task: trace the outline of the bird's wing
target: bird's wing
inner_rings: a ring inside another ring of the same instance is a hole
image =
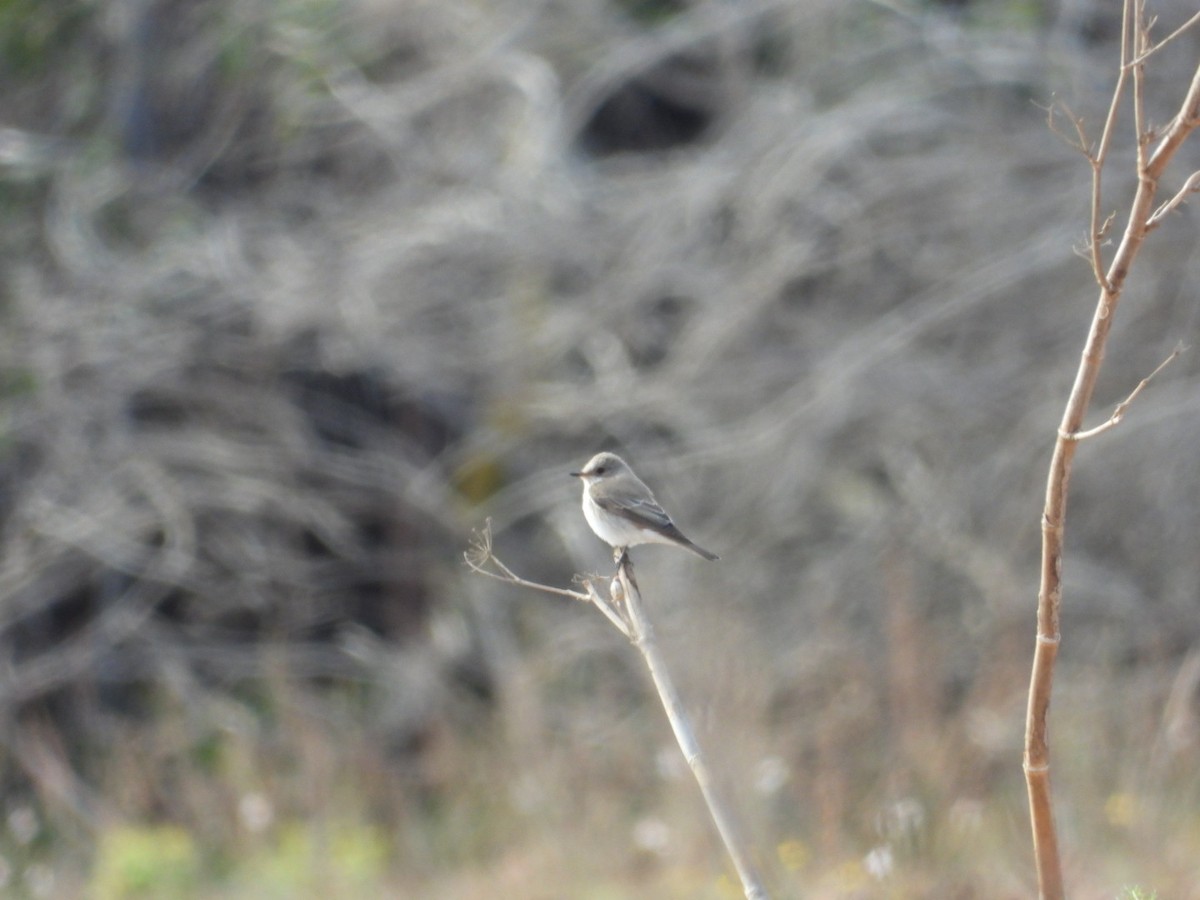
[[[606,511],[631,520],[637,523],[659,528],[667,528],[673,525],[673,521],[653,497],[635,496],[619,493],[594,499],[599,506]]]

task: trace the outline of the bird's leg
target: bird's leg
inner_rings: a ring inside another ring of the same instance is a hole
[[[630,622],[623,586],[620,579],[621,573],[629,563],[628,547],[613,547],[613,559],[618,569],[610,584],[610,595],[619,612],[619,614],[628,626]]]

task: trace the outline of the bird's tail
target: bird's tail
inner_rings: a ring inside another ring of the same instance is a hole
[[[693,542],[689,539],[683,537],[683,542],[685,547],[705,559],[711,561],[719,560],[719,556],[701,547]]]

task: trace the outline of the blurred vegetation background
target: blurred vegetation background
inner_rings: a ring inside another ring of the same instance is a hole
[[[1019,898],[1034,892],[1021,761],[1045,469],[1097,291],[1084,259],[1090,171],[1047,127],[1044,107],[1057,96],[1098,131],[1116,74],[1119,4],[1088,0],[570,0],[0,0],[0,780],[0,892],[15,897],[725,898],[736,886],[636,655],[594,610],[485,582],[461,565],[473,529],[492,517],[498,555],[525,576],[567,586],[573,572],[609,571],[608,551],[586,528],[569,472],[601,448],[624,453],[693,538],[723,555],[714,565],[659,547],[636,552],[642,587],[706,745],[779,897]],[[1199,898],[1200,820],[1200,356],[1187,352],[1140,397],[1122,426],[1081,449],[1069,512],[1062,650],[1052,720],[1057,813],[1072,896]],[[1186,208],[1151,237],[1130,283],[1097,394],[1097,422],[1178,344],[1198,342],[1196,209]],[[1172,115],[1194,67],[1199,37],[1189,33],[1152,61],[1146,99],[1153,122]],[[1103,206],[1122,211],[1133,184],[1130,125],[1120,131]],[[1152,2],[1161,37],[1195,12],[1186,0]],[[1168,195],[1200,161],[1189,146]]]

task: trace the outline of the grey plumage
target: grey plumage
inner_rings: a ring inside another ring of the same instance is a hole
[[[681,532],[647,486],[620,457],[613,453],[603,452],[593,457],[581,471],[570,473],[584,481],[583,508],[585,516],[596,534],[616,549],[644,543],[663,543],[681,546],[708,560],[717,560],[718,556],[694,543]]]

